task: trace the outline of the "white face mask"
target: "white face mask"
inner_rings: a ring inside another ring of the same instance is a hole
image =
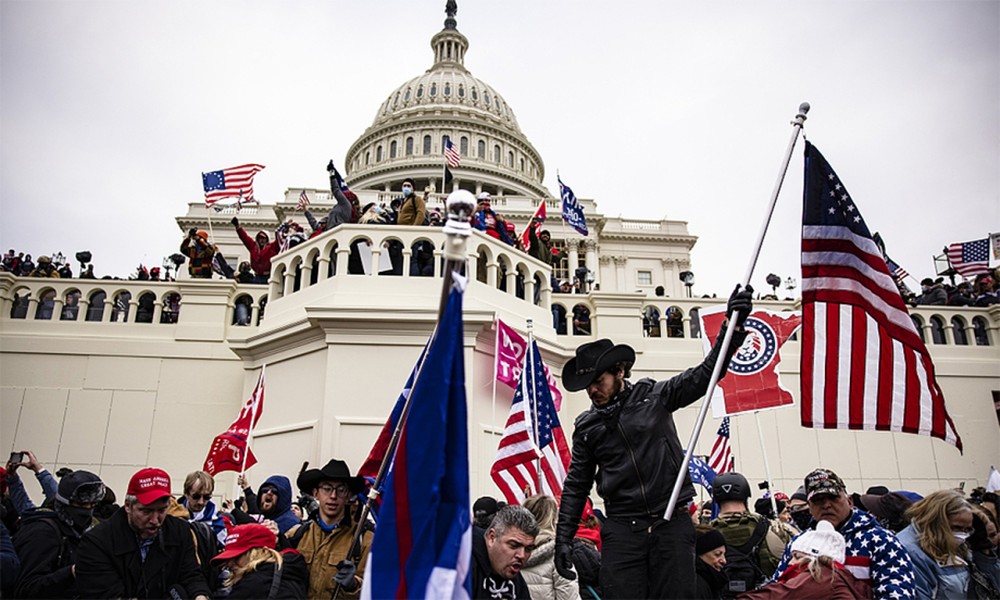
[[[953,532],[953,536],[956,541],[960,544],[964,544],[970,536],[970,532]]]

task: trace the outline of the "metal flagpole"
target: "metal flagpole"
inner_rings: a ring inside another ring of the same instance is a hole
[[[529,374],[530,388],[530,397],[532,401],[533,429],[534,442],[537,449],[541,451],[539,436],[538,415],[538,406],[536,374],[534,367],[533,354],[534,343],[533,326],[533,319],[526,319],[526,325],[528,336],[528,346],[525,353],[526,359],[529,363],[530,375]],[[536,493],[540,494],[542,489],[541,481],[542,479],[542,473],[541,456],[536,456]]]
[[[442,295],[439,307],[437,324],[439,324],[452,287],[456,282],[455,277],[462,278],[466,277],[467,239],[471,234],[469,219],[476,207],[475,198],[468,190],[455,190],[447,199],[448,220],[443,229],[447,237],[444,249],[445,266],[443,274]],[[394,459],[399,439],[406,421],[413,395],[421,376],[425,362],[422,360],[413,378],[410,395],[406,399],[367,500],[362,509],[357,522],[347,557],[360,556],[360,543],[365,523],[378,497],[389,466]],[[428,348],[440,332],[436,323]],[[336,583],[332,596],[334,600],[338,597],[341,587]]]
[[[728,353],[735,327],[727,327],[720,351],[712,373],[705,398],[701,406],[664,515],[665,521],[672,518],[692,455],[706,417],[713,393],[720,377],[722,366]],[[748,285],[760,253],[763,243],[791,158],[794,147],[806,119],[806,115],[810,108],[808,102],[799,105],[799,111],[791,123],[793,130],[776,183],[771,196],[770,204],[757,240],[755,248],[741,287]],[[738,320],[738,312],[732,316],[732,321]]]
[[[777,504],[772,487],[773,482],[771,477],[765,444],[765,439],[759,417],[759,411],[754,411],[754,415],[759,436],[764,465],[770,501],[774,515],[774,518],[778,518]]]

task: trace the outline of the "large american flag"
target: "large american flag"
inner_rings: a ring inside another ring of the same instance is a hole
[[[807,142],[806,149],[802,244],[803,320],[801,362],[801,418],[804,427],[907,432],[938,437],[962,449],[961,441],[945,407],[943,395],[935,379],[933,362],[909,315],[881,253],[854,202],[833,170],[816,148]]]
[[[452,168],[458,167],[460,162],[460,155],[458,150],[450,139],[446,139],[445,144],[444,155],[448,165]]]
[[[504,432],[491,473],[493,479],[509,503],[519,504],[528,496],[538,493],[560,498],[571,455],[555,408],[544,372],[540,353],[536,342],[532,341],[530,351],[525,356],[525,360]],[[537,428],[538,434],[536,445],[534,430],[534,406],[536,402],[538,418]],[[539,464],[541,468],[540,488],[538,470]]]
[[[947,247],[947,255],[952,268],[965,277],[973,277],[980,274],[989,273],[988,262],[988,237],[984,239],[952,244]]]
[[[221,170],[202,173],[206,206],[211,206],[221,199],[229,197],[237,198],[242,202],[255,201],[253,190],[253,179],[256,173],[266,167],[256,164],[247,164]]]
[[[305,210],[309,206],[310,202],[307,194],[304,188],[301,192],[298,200],[295,207],[296,210]]]
[[[728,416],[723,418],[717,433],[717,437],[709,456],[709,467],[718,475],[731,471],[733,467],[733,460],[730,445],[730,419]]]

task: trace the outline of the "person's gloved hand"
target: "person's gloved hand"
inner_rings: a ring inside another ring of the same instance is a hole
[[[239,222],[238,218],[234,216],[231,220],[231,224],[235,227],[239,227]]]
[[[560,576],[568,580],[576,580],[576,574],[573,569],[572,552],[572,548],[570,544],[563,543],[561,544],[557,542],[556,546],[554,559],[555,567]]]
[[[743,326],[746,320],[753,309],[752,300],[753,288],[749,284],[741,291],[738,284],[729,298],[727,305],[726,317],[732,322],[732,316],[734,311],[738,313],[735,325],[738,328]]]
[[[357,587],[357,580],[355,579],[356,571],[356,567],[353,561],[349,560],[342,560],[337,565],[337,573],[334,577],[334,581],[342,587],[346,592],[353,592]]]

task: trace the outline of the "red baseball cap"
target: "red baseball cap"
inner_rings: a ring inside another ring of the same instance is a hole
[[[236,526],[230,529],[225,541],[225,549],[220,553],[212,558],[213,562],[225,561],[238,556],[254,548],[263,547],[275,549],[277,539],[274,533],[264,525],[253,523]]]
[[[127,489],[127,494],[136,497],[141,504],[148,505],[160,499],[171,495],[171,483],[169,475],[163,470],[155,468],[146,468],[139,471],[132,476]]]

